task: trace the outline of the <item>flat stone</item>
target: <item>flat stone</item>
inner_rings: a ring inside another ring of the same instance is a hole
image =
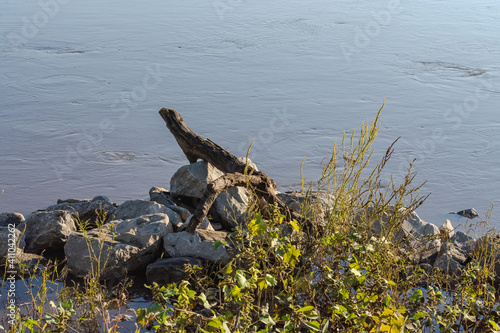
[[[119,206],[113,219],[114,220],[122,220],[135,218],[144,215],[154,214],[161,213],[168,215],[170,222],[176,224],[182,221],[179,215],[169,208],[163,205],[156,202],[144,200],[129,200],[120,205]]]
[[[184,274],[185,265],[203,267],[203,261],[197,258],[187,257],[178,257],[176,258],[160,259],[153,263],[147,266],[146,275],[148,283],[156,282],[160,285],[167,285],[173,283],[178,283],[187,278],[185,272]]]
[[[169,233],[173,233],[173,227],[167,214],[158,213],[156,214],[143,215],[132,219],[122,220],[115,220],[105,225],[104,229],[110,234],[114,234],[114,239],[118,241],[134,245],[144,249],[153,246],[160,247],[161,237]]]
[[[116,204],[111,202],[107,196],[99,195],[90,200],[86,199],[82,200],[78,199],[74,199],[58,200],[58,204],[47,207],[44,211],[55,211],[62,210],[66,211],[72,215],[75,222],[86,224],[87,226],[94,227],[105,222],[109,217],[113,216],[117,208]]]

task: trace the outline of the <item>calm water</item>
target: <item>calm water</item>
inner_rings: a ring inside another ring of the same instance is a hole
[[[379,159],[393,140],[401,136],[388,171],[399,177],[414,157],[418,181],[428,180],[422,192],[433,194],[419,212],[422,219],[440,225],[451,211],[474,207],[483,214],[491,203],[499,204],[500,96],[500,3],[494,1],[309,1],[216,0],[212,1],[54,1],[44,9],[36,1],[0,0],[0,38],[0,189],[6,190],[0,200],[0,212],[17,211],[26,214],[54,203],[59,198],[90,198],[101,193],[109,196],[114,202],[146,197],[150,186],[168,187],[171,174],[187,161],[156,111],[163,107],[177,108],[190,128],[238,155],[244,155],[253,137],[252,160],[285,190],[298,184],[300,162],[305,158],[304,173],[309,180],[318,178],[321,163],[331,150],[333,141],[375,115],[385,97],[386,101],[375,157]],[[494,212],[493,224],[500,225]]]

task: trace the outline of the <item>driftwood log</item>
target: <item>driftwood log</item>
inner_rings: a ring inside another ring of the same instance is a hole
[[[298,219],[299,215],[289,210],[288,207],[275,195],[276,187],[275,182],[263,172],[255,170],[241,161],[225,149],[211,141],[196,134],[187,127],[178,112],[172,109],[162,108],[159,112],[165,122],[167,127],[175,138],[190,163],[194,163],[200,158],[213,165],[226,174],[208,184],[204,194],[195,210],[194,214],[185,230],[193,234],[203,220],[207,215],[212,205],[219,194],[233,187],[240,186],[251,186],[255,191],[256,195],[262,198],[270,204],[277,204],[282,214],[286,216],[288,220],[293,218]]]

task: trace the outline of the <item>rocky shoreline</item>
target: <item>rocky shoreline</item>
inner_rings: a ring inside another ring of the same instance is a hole
[[[181,281],[183,277],[182,270],[185,264],[201,266],[207,261],[224,264],[230,261],[233,254],[230,235],[231,229],[245,221],[250,195],[245,187],[234,187],[220,194],[210,210],[210,221],[207,217],[194,233],[184,231],[207,185],[224,173],[207,162],[201,161],[181,167],[173,176],[170,182],[170,191],[154,186],[149,192],[150,200],[129,200],[119,205],[110,201],[106,196],[100,195],[90,200],[71,199],[58,201],[55,205],[34,212],[26,219],[19,213],[0,213],[0,263],[10,269],[22,262],[32,266],[47,253],[64,254],[69,272],[75,276],[82,277],[100,268],[100,279],[105,280],[121,279],[131,273],[140,271],[145,272],[149,283],[156,282],[164,284]],[[479,247],[493,249],[492,243],[498,239],[486,235],[477,240],[461,231],[455,231],[449,219],[439,226],[421,220],[415,212],[411,212],[396,234],[403,251],[411,254],[412,260],[426,270],[441,269],[451,275],[458,274],[464,266],[473,260],[473,254]],[[292,211],[299,211],[304,198],[298,191],[276,194]],[[326,214],[333,204],[334,197],[326,193],[315,193],[320,212]],[[373,232],[379,234],[385,219],[374,223]],[[496,276],[500,276],[500,265],[495,265]],[[15,237],[16,245],[13,252],[12,241]]]

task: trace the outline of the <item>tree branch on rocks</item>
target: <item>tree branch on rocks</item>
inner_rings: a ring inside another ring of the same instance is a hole
[[[196,134],[187,127],[178,112],[172,109],[162,108],[159,112],[165,122],[167,127],[175,138],[190,163],[194,163],[200,158],[213,165],[226,174],[218,178],[208,185],[204,195],[199,203],[189,224],[186,230],[193,234],[206,216],[210,208],[219,194],[233,187],[251,185],[255,190],[256,195],[263,198],[270,204],[277,204],[281,212],[288,219],[301,219],[298,214],[289,210],[288,207],[275,195],[276,187],[275,182],[263,172],[255,170],[251,167],[242,162],[228,151],[211,141]]]

